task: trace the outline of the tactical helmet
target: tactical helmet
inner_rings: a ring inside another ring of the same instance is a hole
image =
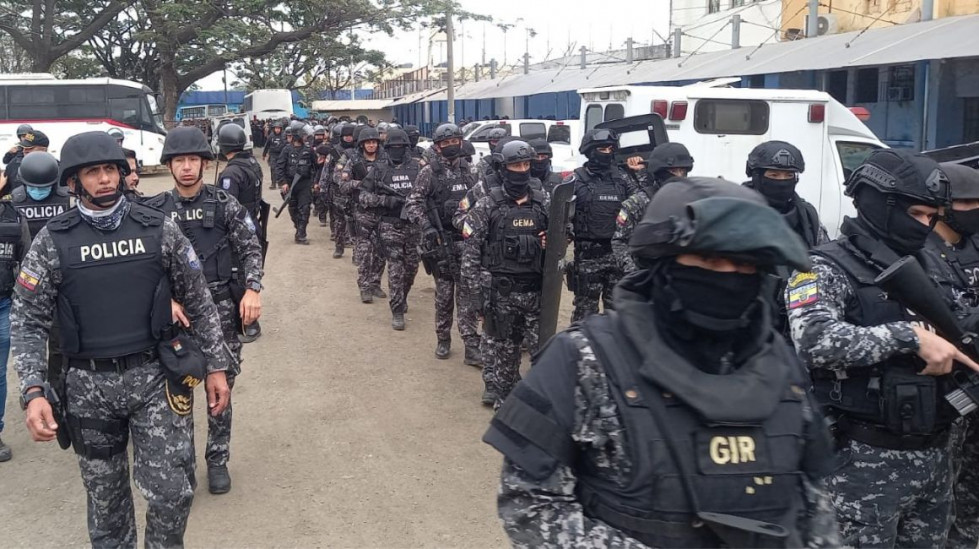
[[[531,140],[530,139],[529,143],[536,153],[538,155],[547,155],[553,157],[553,152],[552,148],[548,142],[543,138],[535,138]]]
[[[646,162],[646,168],[647,172],[654,175],[661,171],[671,168],[682,168],[688,170],[692,169],[694,161],[687,148],[682,144],[674,142],[667,142],[656,146],[649,155]]]
[[[389,124],[385,122],[379,122],[376,126],[375,128],[378,132],[379,134],[382,133],[387,133],[389,130]]]
[[[305,124],[297,120],[293,120],[293,121],[289,123],[288,129],[290,129],[294,135],[300,134],[303,130]]]
[[[324,137],[327,133],[327,128],[321,125],[317,125],[313,127],[314,133],[314,135],[324,135]]]
[[[461,147],[461,156],[466,157],[470,159],[474,156],[476,152],[473,144],[468,140],[463,140]]]
[[[285,126],[284,122],[280,119],[278,119],[272,122],[272,128],[284,128]]]
[[[457,125],[450,123],[445,123],[438,126],[433,133],[433,140],[436,144],[442,141],[454,138],[462,138],[463,136],[461,129]]]
[[[68,138],[61,149],[61,159],[59,184],[66,185],[68,179],[80,169],[89,166],[100,164],[114,164],[118,166],[122,177],[128,175],[130,171],[129,165],[122,149],[112,137],[101,131],[92,131],[77,134]],[[25,156],[25,160],[29,157],[40,152]]]
[[[340,136],[354,136],[357,126],[351,123],[340,123]]]
[[[42,151],[38,151],[25,156],[20,166],[18,174],[18,179],[22,184],[35,187],[49,187],[55,185],[59,180],[59,165],[57,160],[52,154]]]
[[[357,141],[358,147],[368,141],[380,141],[379,134],[375,128],[368,127],[364,127],[360,132],[358,136]]]
[[[169,131],[164,142],[161,158],[161,164],[166,164],[173,158],[177,156],[188,155],[195,155],[211,161],[214,157],[213,153],[202,131],[196,127],[192,126],[180,126]]]
[[[902,196],[919,203],[936,207],[949,204],[949,182],[936,161],[926,156],[899,149],[879,149],[872,152],[863,163],[852,172],[845,183],[845,194],[853,198],[862,185],[866,185],[884,194]]]
[[[629,243],[630,251],[639,259],[653,260],[689,253],[708,256],[718,256],[762,266],[788,265],[800,271],[810,271],[810,263],[807,248],[778,212],[770,207],[762,195],[746,187],[717,178],[692,177],[675,179],[665,185],[655,194]]]
[[[20,124],[16,130],[16,136],[18,140],[28,133],[33,132],[33,127],[29,124]]]
[[[509,132],[505,129],[501,127],[497,127],[490,130],[487,134],[487,140],[491,142],[494,141],[498,141],[503,138],[509,135]]]
[[[750,152],[746,164],[746,173],[749,177],[754,175],[755,170],[765,170],[769,169],[790,171],[800,173],[805,170],[804,158],[800,150],[791,144],[783,141],[768,141],[757,146]]]
[[[284,137],[292,137],[294,134],[293,129],[290,127],[286,127],[283,131],[282,133]]]
[[[125,137],[124,132],[118,128],[114,127],[107,130],[106,133],[115,139],[120,142],[124,141]]]
[[[411,138],[416,138],[420,137],[420,131],[417,125],[407,125],[403,128],[411,140]]]
[[[315,134],[315,130],[313,126],[307,124],[302,127],[302,131],[303,135],[307,137],[311,137]]]
[[[219,128],[218,135],[218,143],[221,154],[242,151],[245,147],[247,143],[247,137],[244,130],[235,123],[227,123]]]
[[[529,162],[536,158],[536,154],[531,146],[524,141],[517,139],[504,144],[500,150],[498,159],[501,164],[506,165],[523,162]]]
[[[400,129],[397,128],[389,130],[386,142],[385,143],[385,147],[405,146],[406,147],[410,146],[410,142],[407,133]]]
[[[947,177],[949,181],[951,200],[974,200],[979,199],[979,170],[963,165],[950,162],[939,163],[940,168]]]
[[[353,129],[352,135],[354,139],[354,143],[359,144],[359,137],[361,133],[368,126],[364,125],[356,125]]]
[[[400,129],[401,127],[400,125],[394,122],[390,122],[389,124],[388,122],[388,131],[395,129]]]
[[[618,136],[615,131],[608,129],[592,129],[584,134],[579,150],[580,153],[586,156],[592,151],[596,149],[608,146],[612,146],[614,150],[618,148]]]

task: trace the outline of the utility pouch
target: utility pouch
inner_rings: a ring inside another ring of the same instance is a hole
[[[882,377],[881,405],[886,427],[893,433],[904,435],[928,435],[935,433],[938,399],[937,385],[935,376],[924,376],[899,369],[886,369]]]

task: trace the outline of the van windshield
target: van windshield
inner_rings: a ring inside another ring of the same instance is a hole
[[[556,142],[570,144],[571,142],[571,130],[570,126],[558,124],[554,124],[548,129],[547,141],[551,143]]]
[[[838,141],[836,145],[843,171],[844,179],[848,178],[853,171],[866,160],[871,153],[881,147],[869,143]]]

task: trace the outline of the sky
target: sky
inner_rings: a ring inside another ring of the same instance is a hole
[[[563,56],[570,43],[575,54],[582,45],[596,51],[624,48],[626,39],[631,35],[637,45],[662,44],[653,29],[665,38],[668,33],[669,0],[457,0],[464,10],[493,17],[494,22],[488,23],[456,20],[455,62],[457,66],[471,66],[482,60],[484,47],[486,63],[494,57],[502,68],[505,53],[508,65],[523,62],[521,58],[528,46],[528,29],[533,29],[537,35],[529,39],[530,63]],[[416,67],[426,64],[429,53],[428,34],[422,35],[419,49],[419,32],[397,32],[393,38],[383,34],[363,34],[362,38],[367,47],[383,51],[394,65],[410,63]],[[220,71],[200,81],[203,90],[223,89]],[[432,44],[432,57],[435,64],[446,61],[444,39]],[[506,23],[516,25],[504,34],[495,23]],[[234,80],[229,74],[229,83]]]

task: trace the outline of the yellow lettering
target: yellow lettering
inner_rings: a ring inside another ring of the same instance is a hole
[[[725,437],[712,437],[710,444],[710,456],[713,462],[719,465],[727,464],[731,459],[729,450],[727,446],[727,441]]]
[[[715,463],[719,465],[736,464],[756,461],[755,450],[757,445],[751,436],[738,436],[724,437],[716,436],[711,439],[709,447],[710,458]]]
[[[751,462],[755,461],[755,457],[754,453],[755,447],[755,441],[750,437],[746,436],[738,437],[738,450],[741,456],[741,461],[747,462],[751,461]]]

